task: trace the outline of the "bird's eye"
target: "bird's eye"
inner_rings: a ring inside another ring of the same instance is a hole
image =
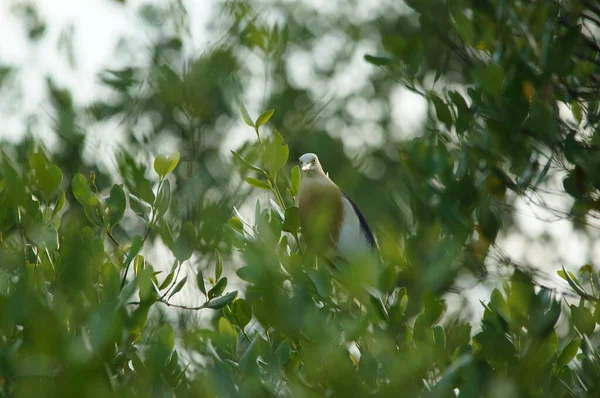
[[[314,165],[316,163],[316,159],[313,159],[312,162]]]

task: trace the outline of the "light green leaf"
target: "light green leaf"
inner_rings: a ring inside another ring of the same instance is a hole
[[[268,190],[272,189],[271,188],[267,183],[250,177],[244,177],[244,181],[245,181],[252,186],[256,188]]]
[[[173,249],[173,253],[179,261],[184,261],[188,260],[191,256],[195,248],[196,244],[196,234],[195,229],[193,225],[190,221],[186,221],[183,225],[181,229],[180,234],[175,244]]]
[[[72,180],[72,191],[76,199],[81,205],[86,206],[94,207],[98,205],[99,201],[96,195],[92,192],[87,180],[82,174],[76,174]]]
[[[300,185],[300,169],[298,165],[297,165],[292,168],[291,177],[291,187],[290,189],[293,196],[295,196],[298,194]]]
[[[170,323],[165,323],[158,331],[158,335],[161,342],[169,352],[173,349],[175,341],[175,335],[172,327]]]
[[[231,152],[234,157],[234,158],[239,164],[249,168],[253,170],[265,174],[264,170],[252,164],[245,159],[238,153],[237,152],[232,150]]]
[[[252,119],[247,110],[243,104],[244,103],[240,103],[240,112],[243,119],[246,124],[251,127],[255,127],[254,123]]]
[[[178,164],[180,159],[180,153],[176,151],[169,156],[168,157],[162,154],[156,157],[154,164],[154,169],[157,174],[162,178],[163,178],[174,170]]]
[[[143,245],[143,240],[141,236],[137,235],[135,235],[132,239],[130,248],[125,264],[129,264],[133,259],[136,255],[137,256],[141,249]]]
[[[258,117],[255,123],[255,127],[257,128],[267,123],[272,116],[274,112],[274,109],[270,109],[266,111]]]

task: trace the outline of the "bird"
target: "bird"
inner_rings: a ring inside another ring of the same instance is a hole
[[[356,203],[339,187],[334,183],[324,171],[318,157],[313,153],[306,153],[299,158],[299,165],[301,173],[301,178],[298,196],[298,204],[301,230],[308,249],[318,255],[323,255],[327,257],[341,257],[348,262],[356,262],[373,259],[377,254],[378,248],[373,233],[366,220]]]

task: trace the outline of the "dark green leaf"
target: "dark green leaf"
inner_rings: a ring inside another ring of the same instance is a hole
[[[227,279],[228,278],[224,277],[217,282],[213,288],[208,291],[208,298],[211,299],[213,298],[221,295],[225,289],[227,285]]]
[[[295,196],[298,194],[300,185],[300,169],[298,165],[297,165],[292,168],[291,177],[291,187],[290,189],[293,196]]]
[[[202,270],[199,268],[198,267],[196,278],[197,285],[202,293],[205,295],[207,294],[206,290],[205,283]]]
[[[111,190],[110,195],[107,201],[108,214],[106,220],[109,228],[111,228],[118,224],[123,218],[126,207],[126,200],[125,193],[121,185],[114,185]]]
[[[217,250],[216,252],[216,256],[215,275],[215,280],[219,280],[222,274],[223,268],[223,260],[220,251]]]
[[[250,305],[243,299],[239,299],[231,304],[231,309],[230,313],[232,318],[232,322],[238,326],[243,330],[247,324],[251,321],[252,317],[252,309]]]

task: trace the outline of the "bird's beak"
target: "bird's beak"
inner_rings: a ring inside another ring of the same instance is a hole
[[[302,171],[307,171],[311,170],[312,163],[309,162],[309,163],[304,164],[301,168]]]

